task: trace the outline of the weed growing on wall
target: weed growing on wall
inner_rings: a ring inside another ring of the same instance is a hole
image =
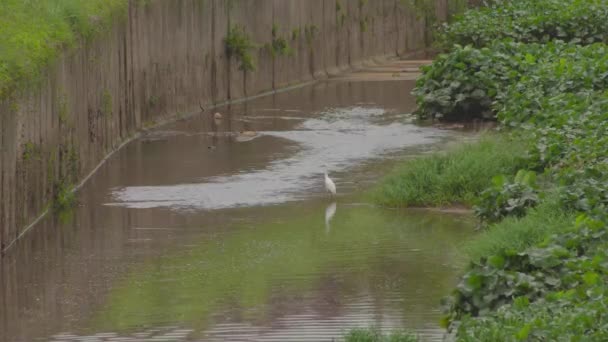
[[[435,14],[435,10],[436,0],[400,0],[400,3],[405,7],[409,9],[414,11],[416,15],[419,19],[423,18],[427,20],[427,24],[435,23],[437,19]]]
[[[23,146],[23,151],[22,156],[23,160],[27,162],[28,161],[41,158],[40,157],[40,148],[32,142],[28,140]]]
[[[343,27],[345,23],[347,15],[345,9],[344,9],[340,0],[336,0],[336,21],[338,25],[339,29]]]
[[[58,113],[59,121],[61,124],[65,124],[67,122],[69,113],[68,112],[67,96],[64,92],[63,94],[59,95],[57,103],[58,103]]]
[[[270,44],[270,50],[273,57],[280,56],[289,56],[293,54],[293,51],[290,46],[286,38],[280,36],[279,32],[279,28],[277,24],[273,24],[272,31],[272,41]]]
[[[72,190],[72,186],[68,182],[59,180],[55,183],[54,190],[53,208],[55,212],[61,213],[62,212],[68,211],[75,205],[76,199],[74,192]]]
[[[104,89],[101,96],[101,111],[104,115],[108,116],[112,116],[113,113],[112,108],[112,96],[109,91],[108,89]]]
[[[313,42],[319,31],[319,29],[316,25],[312,24],[310,25],[306,25],[305,28],[305,34],[306,42],[309,47],[312,47]]]
[[[247,71],[251,71],[255,70],[255,64],[251,52],[255,47],[255,46],[250,39],[249,35],[245,32],[244,28],[237,26],[233,26],[229,28],[228,33],[224,41],[225,45],[226,55],[230,58],[236,58],[238,61],[240,70]]]

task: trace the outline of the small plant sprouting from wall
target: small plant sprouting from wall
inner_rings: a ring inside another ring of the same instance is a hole
[[[138,0],[137,3],[139,5],[145,7],[150,5],[152,1],[150,0]]]
[[[159,97],[155,95],[151,95],[148,100],[148,103],[150,107],[156,107],[160,102],[160,101]]]
[[[435,0],[400,0],[402,5],[413,10],[418,18],[425,18],[427,21],[427,23],[432,23],[436,22],[435,8],[436,2]]]
[[[467,0],[451,0],[453,1],[448,1],[448,16],[450,17],[447,19],[451,21],[454,16],[464,13],[466,11],[468,4]]]
[[[20,109],[19,103],[16,102],[18,101],[11,101],[10,103],[9,110],[14,113],[17,113]]]
[[[316,25],[312,24],[313,25],[306,25],[305,28],[305,33],[306,41],[308,46],[311,47],[314,40],[319,31],[318,27]]]
[[[28,142],[24,144],[22,158],[23,156],[23,160],[27,162],[27,161],[35,159],[39,159],[40,155],[40,149],[33,142],[29,141]]]
[[[300,37],[301,33],[301,28],[296,28],[292,30],[292,34],[291,37],[292,41],[295,41]]]
[[[277,55],[286,56],[290,56],[294,53],[289,44],[286,38],[279,36],[279,28],[277,24],[273,24],[272,31],[272,41],[270,45],[270,49],[273,57],[276,57]]]
[[[69,212],[73,207],[76,201],[75,195],[70,184],[63,180],[55,182],[54,188],[53,209],[56,213],[62,213]]]
[[[363,9],[368,2],[368,0],[359,0],[358,3],[359,8],[360,12],[361,13]]]
[[[238,26],[229,27],[228,33],[224,41],[225,45],[226,55],[230,58],[237,58],[240,64],[239,69],[245,71],[251,71],[255,70],[255,66],[251,52],[251,50],[255,48],[255,46],[251,41],[248,34],[246,33],[244,29]]]
[[[364,15],[364,9],[367,4],[368,4],[368,0],[359,0],[358,2],[359,14],[360,19],[359,20],[360,31],[363,33],[368,31],[369,25],[372,19],[373,18],[368,15]]]
[[[69,168],[70,175],[74,181],[77,181],[79,177],[79,159],[77,147],[78,146],[72,145],[70,149],[69,150],[68,156]]]
[[[47,180],[48,184],[53,184],[55,177],[55,169],[56,153],[56,149],[54,148],[49,152],[49,157],[47,163]]]
[[[369,17],[365,17],[360,19],[360,31],[364,33],[368,31],[369,23],[370,19]]]
[[[101,101],[101,111],[104,115],[108,116],[112,116],[112,96],[107,88],[102,92]]]
[[[67,122],[68,118],[67,96],[64,92],[64,94],[60,95],[58,99],[58,114],[59,120],[61,124],[65,124]]]
[[[339,28],[341,28],[343,27],[346,20],[346,14],[341,2],[339,1],[341,0],[336,0],[336,20]]]
[[[235,5],[235,0],[226,0],[226,7],[229,13],[234,9]]]

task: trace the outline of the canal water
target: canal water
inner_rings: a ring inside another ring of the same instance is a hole
[[[209,112],[150,131],[115,154],[78,193],[78,205],[68,214],[47,217],[8,253],[0,263],[0,341],[327,341],[338,340],[350,328],[375,326],[386,331],[404,328],[418,333],[423,340],[441,340],[443,331],[438,324],[441,315],[438,301],[454,286],[462,266],[457,247],[470,235],[471,219],[467,215],[420,210],[391,210],[372,206],[368,191],[401,160],[441,148],[463,134],[414,125],[410,114],[415,105],[410,93],[412,81],[377,79],[366,81],[353,79],[322,82],[219,109],[221,119]],[[332,199],[324,192],[323,173],[327,171],[338,187],[338,196]]]

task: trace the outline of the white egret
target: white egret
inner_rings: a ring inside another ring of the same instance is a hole
[[[218,112],[217,111],[214,115],[214,119],[219,120],[221,120],[223,118],[222,114],[221,114]]]
[[[336,195],[336,185],[328,175],[326,171],[324,174],[325,178],[325,185],[326,191],[328,191],[332,196],[332,197]]]

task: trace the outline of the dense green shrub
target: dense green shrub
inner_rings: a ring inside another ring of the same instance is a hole
[[[608,87],[608,46],[604,44],[595,44],[583,47],[572,45],[563,48],[557,53],[551,52],[551,57],[537,64],[533,69],[529,70],[516,82],[506,87],[495,107],[499,119],[504,123],[512,126],[520,123],[563,124],[558,122],[544,123],[539,121],[553,120],[556,118],[555,104],[560,103],[561,109],[570,110],[569,116],[560,115],[558,119],[565,120],[573,115],[581,116],[571,111],[574,105],[580,111],[600,99],[593,91],[600,91]]]
[[[608,337],[608,308],[605,298],[608,293],[606,283],[608,272],[608,235],[605,216],[594,219],[580,219],[578,228],[570,233],[558,236],[541,246],[516,254],[499,254],[487,259],[485,265],[478,264],[465,278],[454,295],[452,318],[456,317],[459,309],[462,321],[457,330],[458,341],[504,341],[527,340],[550,341],[558,340],[603,341]],[[476,305],[480,299],[489,300],[488,304]]]
[[[536,42],[545,43],[556,40],[560,40],[577,44],[590,44],[598,42],[608,42],[608,1],[604,0],[499,0],[490,5],[468,11],[454,22],[443,27],[438,38],[442,46],[450,49],[452,44],[471,45],[478,47],[487,46],[497,40],[510,39],[514,41],[527,43]]]
[[[507,83],[510,75],[519,76],[519,72],[511,73],[512,69],[516,67],[516,62],[510,60],[509,55],[496,56],[490,49],[479,50],[468,47],[456,46],[452,53],[438,56],[431,65],[422,67],[423,74],[417,81],[413,93],[416,97],[418,105],[417,113],[420,118],[442,118],[446,116],[450,119],[468,119],[473,114],[491,117],[493,113],[490,112],[493,99],[499,90],[500,84]]]
[[[31,0],[27,1],[19,0],[3,0],[0,7],[0,98],[7,96],[19,85],[25,82],[37,79],[44,67],[55,58],[62,48],[76,44],[81,39],[86,39],[107,28],[115,17],[126,14],[127,0]]]
[[[451,297],[446,302],[450,315],[449,319],[458,319],[467,315],[476,316],[487,314],[506,304],[510,304],[515,298],[526,297],[530,302],[543,297],[551,292],[578,289],[592,278],[594,284],[608,275],[608,255],[606,251],[608,244],[608,230],[605,222],[606,216],[596,217],[581,216],[577,221],[577,227],[572,232],[555,236],[547,242],[524,251],[506,250],[473,263],[469,270],[464,276]]]
[[[550,292],[546,295],[546,299],[530,304],[526,297],[515,299],[514,304],[503,307],[488,317],[473,318],[469,317],[464,319],[458,330],[458,341],[484,342],[505,341],[604,341],[608,340],[608,308],[604,299],[608,296],[608,288],[602,282],[597,282],[594,273],[590,273],[588,277],[589,284],[567,291]]]
[[[417,113],[421,118],[465,119],[475,117],[494,118],[497,112],[499,119],[509,124],[531,120],[532,113],[539,111],[539,104],[546,97],[556,96],[563,93],[575,93],[603,89],[608,86],[608,48],[603,44],[584,46],[563,43],[533,44],[498,42],[487,48],[478,49],[456,45],[451,53],[441,55],[429,66],[423,67],[423,75],[419,78],[413,91],[419,106]]]
[[[457,323],[456,339],[464,341],[565,340],[606,340],[608,334],[606,294],[605,284],[608,279],[608,216],[608,48],[606,44],[608,35],[608,0],[573,0],[564,2],[555,0],[515,0],[511,1],[495,1],[494,5],[469,12],[442,31],[443,46],[452,48],[424,70],[414,90],[419,106],[418,115],[423,118],[464,119],[477,117],[498,119],[503,128],[515,129],[529,141],[521,166],[542,176],[540,186],[513,171],[497,178],[481,193],[476,210],[478,215],[491,224],[468,245],[468,252],[474,261],[447,303],[449,321]],[[571,223],[576,214],[582,214],[576,225]]]

